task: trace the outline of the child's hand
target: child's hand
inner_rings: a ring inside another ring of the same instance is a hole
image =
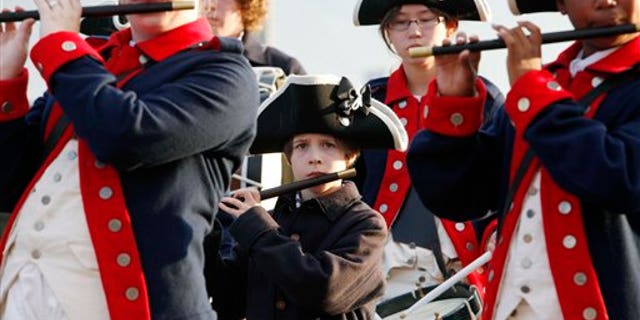
[[[510,82],[511,86],[524,74],[532,70],[542,70],[541,55],[541,49],[542,37],[540,29],[534,24],[525,20],[524,22],[518,22],[517,28],[509,29],[500,25],[494,25],[493,27],[506,44],[508,49],[507,66]],[[530,34],[528,37],[523,30],[526,29]]]
[[[260,200],[260,196],[259,191],[255,188],[247,188],[243,189],[240,189],[233,192],[232,196],[222,198],[219,204],[219,208],[231,214],[236,217],[238,217],[243,214],[251,208],[255,206],[259,206]]]

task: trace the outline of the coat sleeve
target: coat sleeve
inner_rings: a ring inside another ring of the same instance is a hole
[[[504,178],[501,174],[504,165],[508,165],[508,157],[504,149],[504,133],[508,125],[508,120],[500,107],[504,100],[498,89],[487,81],[478,81],[477,85],[481,94],[474,98],[440,97],[433,81],[426,101],[429,108],[428,117],[422,121],[423,130],[417,133],[413,140],[407,155],[407,164],[412,183],[424,204],[435,214],[446,219],[457,221],[464,221],[483,217],[491,210],[497,209],[500,202],[500,186]]]
[[[590,204],[615,212],[640,212],[640,81],[632,81],[609,92],[601,103],[593,119],[584,116],[585,108],[577,103],[572,94],[562,89],[553,90],[547,84],[555,79],[551,73],[544,71],[527,73],[515,83],[507,97],[505,108],[517,131],[528,142],[538,158],[559,186],[582,199],[587,199]],[[527,98],[532,102],[526,113],[517,109],[517,105],[522,98]]]
[[[369,302],[382,292],[384,284],[383,276],[380,267],[384,245],[387,235],[385,223],[381,216],[367,207],[367,214],[347,212],[346,215],[359,217],[350,221],[341,238],[337,239],[328,249],[315,253],[303,252],[299,242],[291,239],[281,233],[278,225],[263,207],[255,207],[238,218],[232,226],[232,233],[240,245],[248,250],[250,257],[265,275],[279,287],[288,298],[292,299],[298,306],[324,314],[341,314],[359,307]]]
[[[3,153],[0,157],[0,201],[0,212],[11,212],[27,184],[34,174],[41,157],[40,126],[40,120],[45,99],[41,98],[35,101],[33,108],[29,109],[26,92],[28,76],[26,68],[19,78],[4,81],[0,81],[0,128],[0,149]]]
[[[184,51],[149,66],[121,89],[116,86],[117,80],[115,76],[106,70],[101,60],[96,58],[90,48],[84,55],[69,57],[66,62],[52,61],[44,64],[43,77],[73,125],[77,135],[87,141],[90,148],[97,158],[122,170],[131,170],[139,167],[160,165],[207,151],[224,156],[229,152],[244,152],[251,140],[255,134],[255,122],[259,101],[257,85],[254,74],[236,46],[240,47],[239,43],[224,44],[218,52],[213,49],[197,49]],[[41,51],[60,39],[46,38],[39,41],[37,49]],[[40,57],[39,51],[31,55]]]

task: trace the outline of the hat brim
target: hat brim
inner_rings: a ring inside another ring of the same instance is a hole
[[[538,0],[534,1],[520,0],[507,0],[510,11],[515,15],[519,15],[523,14],[545,12],[557,12],[558,10],[557,5],[555,0]]]
[[[332,91],[337,85],[341,78],[333,76],[298,76],[292,75],[276,93],[261,104],[258,111],[257,135],[250,149],[251,154],[282,152],[286,143],[295,135],[306,133],[317,133],[328,134],[340,139],[348,141],[363,149],[389,149],[406,150],[408,143],[408,136],[401,122],[389,107],[372,98],[370,105],[367,109],[368,113],[362,112],[355,112],[347,119],[331,111],[335,102],[329,100]]]
[[[491,11],[489,5],[483,0],[459,0],[455,3],[451,0],[397,0],[393,1],[383,0],[358,0],[353,13],[353,22],[355,26],[379,25],[382,21],[387,12],[396,6],[407,4],[421,4],[438,10],[450,16],[459,20],[482,21],[490,21],[492,17]]]

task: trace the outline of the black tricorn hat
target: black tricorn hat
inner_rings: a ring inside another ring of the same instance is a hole
[[[328,75],[307,75],[303,76],[291,75],[277,92],[261,104],[258,113],[257,135],[250,149],[252,154],[282,152],[286,143],[296,134],[311,133],[330,134],[337,138],[348,141],[363,149],[389,149],[406,150],[408,142],[408,136],[401,122],[389,107],[371,97],[368,86],[359,91],[355,89],[347,78]]]
[[[358,26],[365,25],[379,25],[389,10],[396,6],[407,4],[421,4],[436,9],[457,19],[464,20],[487,21],[491,19],[491,11],[485,0],[392,0],[358,0],[355,7],[353,18],[354,25]]]
[[[511,12],[515,15],[525,14],[530,13],[545,12],[549,12],[558,11],[556,0],[508,0],[508,4]]]

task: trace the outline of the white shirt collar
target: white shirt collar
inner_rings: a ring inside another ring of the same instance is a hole
[[[609,49],[598,51],[585,58],[582,58],[584,54],[584,50],[581,50],[576,57],[570,63],[569,68],[572,78],[579,72],[584,70],[589,66],[601,60],[609,55],[618,49],[620,47],[614,47]]]

